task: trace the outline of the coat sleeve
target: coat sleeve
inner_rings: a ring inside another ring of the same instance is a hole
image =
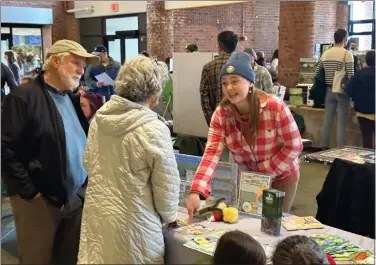
[[[90,90],[94,90],[98,87],[96,87],[96,82],[97,84],[96,80],[94,80],[91,74],[92,67],[90,66],[88,66],[85,71],[85,75],[84,73],[85,79],[85,83],[89,88]]]
[[[167,126],[162,123],[163,122],[158,121],[158,125],[147,133],[147,139],[145,139],[148,143],[147,154],[149,157],[149,165],[151,169],[151,181],[153,193],[153,198],[155,205],[157,211],[161,217],[163,223],[170,223],[176,220],[179,200],[180,184],[180,178],[173,149],[172,141],[170,136],[170,132]]]
[[[22,149],[22,136],[26,133],[27,123],[29,117],[26,103],[20,98],[11,94],[4,98],[2,112],[1,124],[2,128],[1,133],[1,155],[2,165],[9,178],[11,178],[17,183],[19,188],[18,191],[19,196],[24,199],[32,199],[36,196],[38,192],[32,182],[28,172],[24,165],[20,160],[19,153]]]
[[[264,69],[264,77],[262,81],[262,84],[265,92],[269,94],[276,94],[272,80],[272,78],[269,72],[266,68],[262,68]]]
[[[200,92],[201,104],[204,115],[208,125],[210,125],[210,123],[213,113],[211,106],[209,91],[210,91],[210,85],[209,87],[207,76],[208,76],[208,72],[206,67],[204,67],[202,71],[201,79],[200,84]]]
[[[206,145],[206,149],[191,185],[191,191],[199,194],[205,198],[209,197],[211,192],[211,185],[212,179],[216,169],[222,153],[225,147],[224,131],[220,123],[220,115],[218,107],[213,115],[210,126],[208,136],[208,140]]]

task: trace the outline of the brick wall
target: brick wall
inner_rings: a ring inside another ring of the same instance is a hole
[[[80,40],[79,23],[78,19],[75,18],[74,13],[66,13],[66,9],[74,9],[74,2],[70,1],[56,1],[56,4],[53,10],[53,16],[52,37],[52,41],[55,42],[62,39],[68,39],[73,40],[79,42]]]
[[[158,60],[163,61],[168,57],[172,57],[173,45],[173,25],[172,12],[165,10],[164,3],[163,1],[153,0],[147,2],[147,24],[146,22],[147,30],[147,50],[151,56],[156,56]]]
[[[336,28],[338,29],[343,29],[348,30],[348,22],[349,8],[347,2],[345,3],[337,3],[337,9]]]
[[[258,0],[254,0],[247,3],[241,4],[234,4],[197,8],[176,10],[170,11],[173,13],[174,33],[174,52],[185,52],[185,46],[191,43],[197,43],[201,52],[206,52],[211,51],[218,52],[217,43],[217,34],[224,30],[232,30],[241,37],[242,34],[243,19],[244,21],[244,35],[248,37],[247,41],[239,42],[238,50],[242,50],[247,47],[252,47],[257,50],[261,50],[265,52],[267,58],[270,58],[274,50],[278,48],[279,0],[266,1]]]
[[[337,11],[338,1],[317,1],[315,8],[315,43],[332,43],[334,34],[337,28]]]
[[[30,7],[47,8],[51,8],[55,7],[56,3],[56,1],[50,1],[46,0],[44,1],[38,0],[30,1],[32,0],[27,1],[23,1],[13,0],[12,1],[2,0],[1,3],[2,6],[9,6],[26,7]]]
[[[300,58],[308,58],[312,57],[315,38],[315,2],[290,2],[284,1],[280,3],[280,14],[279,37],[279,82],[289,87],[295,86],[297,84],[299,77],[299,62]]]

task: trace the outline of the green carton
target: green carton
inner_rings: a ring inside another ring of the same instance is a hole
[[[282,210],[283,202],[285,194],[284,192],[273,189],[268,189],[263,191],[263,204],[262,213],[261,232],[269,235],[276,236],[280,235],[281,226],[282,218]]]

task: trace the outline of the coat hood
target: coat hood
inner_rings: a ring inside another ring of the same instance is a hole
[[[146,106],[141,104],[135,103],[114,94],[109,101],[101,108],[97,112],[95,116],[95,121],[98,126],[98,130],[107,135],[111,135],[115,136],[119,135],[123,135],[128,133],[143,125],[156,120],[161,120],[161,122],[165,122],[163,118]]]

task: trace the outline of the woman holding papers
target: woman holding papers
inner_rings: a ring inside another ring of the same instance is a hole
[[[298,128],[288,107],[280,100],[259,90],[254,87],[255,75],[252,69],[249,55],[243,52],[234,53],[220,71],[220,76],[224,98],[214,113],[211,121],[206,149],[191,186],[191,193],[187,203],[188,212],[191,220],[194,213],[200,206],[200,197],[206,198],[210,195],[212,178],[221,155],[226,145],[231,152],[235,161],[241,170],[255,171],[270,174],[273,178],[272,187],[285,192],[285,196],[283,208],[284,212],[289,212],[295,195],[299,178],[299,166],[298,157],[302,149],[302,141]]]

